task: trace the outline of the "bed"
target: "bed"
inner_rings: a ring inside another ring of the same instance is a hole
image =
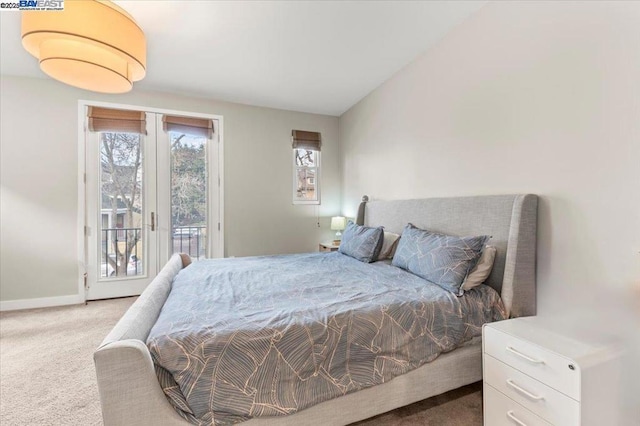
[[[528,194],[388,201],[362,201],[356,221],[367,226],[384,225],[386,230],[399,233],[408,221],[421,228],[454,235],[472,235],[487,234],[492,236],[491,243],[498,249],[493,271],[485,283],[500,294],[507,315],[511,317],[535,315],[535,254],[537,210],[537,196]],[[138,424],[184,425],[189,424],[174,408],[166,397],[158,380],[153,360],[146,342],[169,295],[174,277],[191,262],[188,257],[175,255],[118,323],[96,351],[94,357],[104,421],[105,425]],[[312,406],[290,415],[273,417],[257,417],[240,424],[249,426],[292,425],[345,425],[481,380],[481,344],[477,338],[460,347],[440,355],[434,360],[384,383],[341,396]]]

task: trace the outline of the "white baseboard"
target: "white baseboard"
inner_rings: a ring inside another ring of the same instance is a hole
[[[27,299],[0,301],[0,311],[7,311],[29,309],[77,304],[85,303],[82,295],[76,294],[72,295],[54,297]]]

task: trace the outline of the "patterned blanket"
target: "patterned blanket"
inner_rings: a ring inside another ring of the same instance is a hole
[[[365,264],[338,252],[243,258],[220,259],[195,262],[176,276],[169,296],[147,340],[163,389],[172,403],[185,418],[199,425],[228,425],[259,416],[279,416],[293,413],[320,402],[387,381],[433,360],[441,353],[450,351],[479,334],[483,323],[506,318],[500,296],[488,286],[481,286],[458,297],[427,281],[405,271],[382,262]]]

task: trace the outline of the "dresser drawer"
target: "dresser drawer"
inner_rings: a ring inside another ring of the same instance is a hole
[[[552,425],[514,401],[510,399],[489,385],[485,383],[483,391],[484,407],[484,426],[551,426]]]
[[[579,425],[580,417],[580,404],[576,401],[561,393],[490,356],[485,355],[483,360],[484,364],[484,381],[502,393],[552,424],[566,426]]]
[[[580,400],[580,370],[578,365],[570,359],[508,334],[490,327],[484,327],[483,332],[484,352],[505,363],[529,375],[578,401]]]

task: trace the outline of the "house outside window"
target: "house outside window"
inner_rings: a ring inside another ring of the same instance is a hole
[[[320,151],[304,149],[294,149],[294,173],[293,204],[320,204],[319,172]]]
[[[297,130],[292,130],[292,136],[293,158],[293,204],[320,204],[320,168],[321,134],[317,132]]]

